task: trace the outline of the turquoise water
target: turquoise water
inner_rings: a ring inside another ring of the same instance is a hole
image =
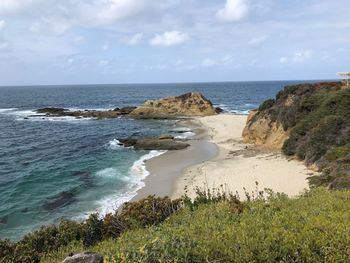
[[[159,152],[138,151],[118,147],[115,140],[132,136],[148,136],[166,133],[172,133],[175,127],[175,121],[159,120],[134,120],[125,118],[106,120],[63,118],[50,118],[32,117],[34,109],[45,107],[61,107],[75,109],[112,109],[118,107],[138,105],[149,99],[154,99],[171,95],[178,95],[191,91],[200,91],[216,105],[230,112],[243,113],[258,106],[264,100],[274,96],[284,85],[297,82],[280,81],[282,82],[243,82],[221,83],[125,85],[53,86],[25,87],[0,87],[0,238],[18,239],[24,234],[43,225],[57,222],[63,218],[70,219],[82,219],[92,212],[106,213],[112,211],[124,202],[130,200],[143,185],[142,179],[148,174],[143,165],[144,160],[160,154]]]

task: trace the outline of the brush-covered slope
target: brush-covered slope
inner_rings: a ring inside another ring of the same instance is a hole
[[[185,207],[173,215],[160,225],[126,231],[117,240],[111,239],[100,242],[88,249],[105,257],[105,262],[223,262],[346,262],[350,257],[350,228],[348,223],[350,219],[350,196],[348,191],[339,191],[329,192],[323,189],[317,189],[296,199],[290,199],[282,195],[273,195],[266,201],[259,199],[243,203],[233,202],[233,200],[216,200],[199,197],[199,202]],[[70,252],[79,252],[87,250],[80,241],[76,242],[42,258],[42,263],[60,263]]]
[[[260,106],[258,110],[253,112],[249,118],[243,133],[245,142],[258,144],[268,148],[280,149],[288,156],[296,156],[300,159],[305,161],[307,165],[311,165],[315,168],[323,171],[323,176],[311,178],[311,183],[318,185],[326,185],[332,188],[350,188],[350,89],[342,89],[342,84],[339,82],[331,82],[329,83],[307,84],[288,86],[283,90],[277,94],[276,98],[266,101]]]

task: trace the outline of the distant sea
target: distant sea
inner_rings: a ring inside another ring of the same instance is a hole
[[[249,110],[256,108],[263,101],[274,96],[286,85],[306,82],[304,81],[275,81],[271,82],[236,82],[214,83],[120,85],[88,85],[0,87],[0,239],[8,238],[14,240],[18,239],[26,233],[43,225],[55,223],[63,219],[83,219],[93,212],[98,212],[102,215],[112,211],[136,195],[137,190],[144,186],[143,179],[148,175],[143,162],[162,153],[160,152],[137,151],[119,147],[116,139],[132,136],[147,136],[172,133],[177,136],[187,136],[176,131],[175,121],[165,120],[135,120],[127,118],[96,120],[90,119],[36,117],[33,110],[44,107],[60,107],[72,109],[85,109],[106,110],[126,106],[140,105],[146,100],[181,94],[192,91],[200,91],[217,106],[231,113],[247,114]]]

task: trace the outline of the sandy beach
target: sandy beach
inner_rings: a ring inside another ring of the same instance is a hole
[[[228,190],[234,193],[238,193],[241,198],[245,196],[245,191],[250,193],[255,191],[257,181],[259,190],[266,188],[272,189],[276,192],[282,192],[290,196],[294,196],[299,194],[308,188],[307,177],[314,173],[305,166],[302,162],[292,159],[288,159],[280,153],[268,151],[260,149],[253,145],[249,145],[243,144],[241,135],[246,122],[247,116],[243,115],[223,114],[215,116],[203,117],[198,120],[207,131],[209,136],[209,141],[217,145],[219,150],[217,156],[210,160],[185,169],[174,185],[174,189],[171,196],[175,198],[184,194],[186,189],[187,194],[192,198],[195,194],[194,188],[198,187],[203,188],[218,188],[222,185]]]
[[[139,190],[137,196],[132,200],[137,200],[152,194],[159,196],[169,196],[173,198],[181,197],[185,193],[191,197],[195,197],[195,188],[219,188],[223,186],[228,191],[239,194],[242,199],[246,192],[256,192],[258,182],[258,190],[271,189],[276,192],[282,192],[291,196],[296,196],[308,188],[307,178],[316,172],[310,170],[301,162],[293,159],[289,159],[278,152],[271,152],[252,145],[242,144],[242,132],[247,119],[247,115],[219,114],[221,115],[202,117],[180,123],[182,126],[189,127],[198,135],[189,141],[191,145],[188,149],[179,151],[170,151],[146,162],[146,167],[150,174],[145,180],[145,187]]]

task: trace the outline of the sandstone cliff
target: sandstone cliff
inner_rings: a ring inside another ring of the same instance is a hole
[[[163,98],[158,100],[150,100],[145,102],[142,106],[138,107],[130,113],[131,116],[143,118],[164,118],[182,116],[203,116],[212,115],[216,114],[216,110],[213,106],[212,103],[201,94],[197,92],[191,92],[183,95]]]

